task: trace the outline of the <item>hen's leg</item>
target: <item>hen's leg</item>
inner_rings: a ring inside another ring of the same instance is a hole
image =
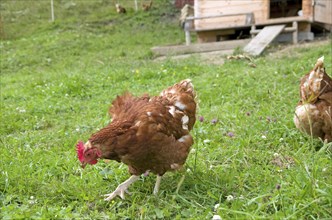
[[[120,196],[123,200],[125,197],[125,192],[127,192],[127,189],[131,184],[139,179],[139,176],[133,175],[132,176],[118,186],[115,191],[109,194],[105,194],[104,196],[108,197],[104,199],[107,201],[109,201],[113,199],[117,196]]]
[[[163,178],[159,175],[157,175],[157,177],[155,185],[153,192],[154,196],[155,195],[158,193],[160,186],[161,178]]]

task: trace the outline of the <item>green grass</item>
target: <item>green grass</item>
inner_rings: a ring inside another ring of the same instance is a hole
[[[146,13],[130,9],[127,15],[119,15],[114,12],[113,1],[63,1],[55,1],[56,23],[50,23],[49,1],[1,1],[1,13],[4,30],[0,46],[1,53],[0,200],[0,218],[5,219],[209,219],[216,213],[225,219],[332,219],[332,155],[328,148],[332,144],[325,144],[300,133],[292,123],[294,110],[299,97],[299,78],[310,70],[321,55],[325,55],[326,71],[332,75],[331,42],[321,45],[295,49],[294,54],[276,58],[268,53],[254,60],[258,68],[249,67],[245,61],[228,61],[222,66],[203,63],[196,57],[178,61],[155,62],[150,51],[151,46],[184,43],[184,35],[177,23],[178,12],[166,1],[156,1],[153,10]],[[152,196],[155,176],[144,177],[130,187],[131,195],[124,200],[104,201],[102,195],[115,189],[118,184],[128,178],[127,167],[116,162],[106,163],[102,161],[95,165],[82,170],[76,157],[75,146],[78,139],[86,140],[89,135],[109,122],[107,111],[113,97],[127,90],[136,95],[147,93],[156,95],[164,88],[184,78],[192,78],[200,100],[198,116],[204,116],[204,122],[197,122],[193,131],[195,143],[187,161],[186,177],[178,193],[175,192],[182,173],[169,173],[162,179],[160,195]],[[214,204],[221,204],[217,210],[213,211]],[[127,7],[133,6],[129,1],[125,1]],[[219,119],[215,125],[210,122],[214,119]],[[234,133],[233,137],[228,137],[229,132]]]

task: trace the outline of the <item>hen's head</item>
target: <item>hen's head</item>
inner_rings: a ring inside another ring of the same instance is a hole
[[[85,144],[81,141],[79,141],[76,146],[77,155],[83,169],[87,164],[95,165],[98,161],[98,157],[99,159],[101,156],[101,151],[97,148],[92,146],[90,142],[89,141]]]

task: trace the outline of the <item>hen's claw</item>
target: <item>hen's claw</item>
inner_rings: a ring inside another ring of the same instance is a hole
[[[108,201],[114,200],[113,199],[117,196],[118,196],[122,199],[124,200],[125,198],[125,194],[126,192],[129,196],[131,194],[128,190],[119,186],[114,192],[107,194],[103,195],[106,197],[108,197],[103,200]]]
[[[104,196],[108,198],[103,199],[106,201],[110,201],[112,200],[117,196],[118,196],[122,199],[125,199],[125,193],[130,194],[127,189],[129,186],[131,184],[139,179],[139,176],[133,175],[131,177],[122,183],[117,187],[115,191],[109,194],[105,194]]]

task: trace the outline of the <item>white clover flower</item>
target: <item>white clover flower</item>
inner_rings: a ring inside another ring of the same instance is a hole
[[[32,205],[37,203],[37,201],[34,196],[30,196],[30,198],[28,202],[28,203]]]
[[[214,215],[212,219],[213,220],[222,220],[222,218],[218,215]]]
[[[227,197],[226,195],[226,201],[230,202],[230,201],[234,200],[234,197],[232,195],[228,195]]]
[[[262,139],[266,139],[267,137],[264,135],[261,136]]]
[[[212,141],[208,139],[207,139],[206,139],[202,142],[204,143],[208,143]]]
[[[25,113],[27,111],[25,109],[18,107],[15,109],[20,113]]]
[[[216,205],[215,203],[214,210],[214,211],[218,211],[217,210],[220,206],[220,204],[218,202]]]

